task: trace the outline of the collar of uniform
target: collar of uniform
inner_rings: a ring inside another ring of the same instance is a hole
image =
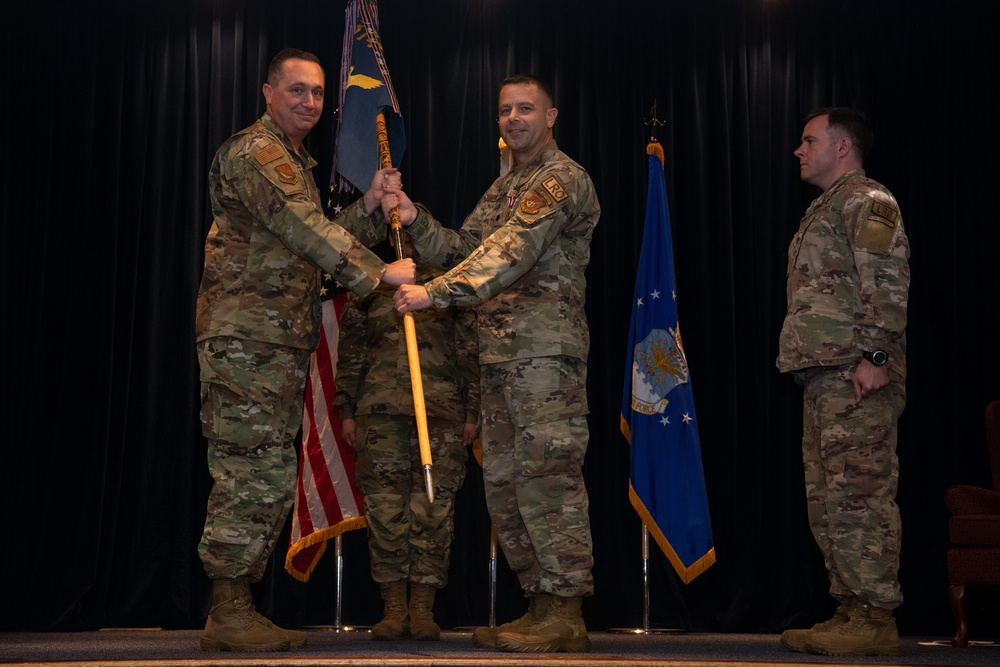
[[[510,173],[519,175],[527,171],[535,169],[540,165],[550,160],[559,149],[554,138],[545,149],[532,161],[523,165],[515,164]]]
[[[493,188],[498,188],[499,192],[506,192],[506,202],[508,210],[513,210],[515,203],[521,195],[523,189],[543,165],[547,163],[559,149],[553,139],[549,144],[534,160],[525,164],[515,164],[511,170],[495,182]]]
[[[854,169],[843,174],[826,190],[810,203],[809,212],[826,202],[832,197],[846,184],[857,179],[865,178],[865,173],[863,169]]]
[[[849,181],[865,177],[865,173],[863,169],[854,169],[843,174],[828,188],[824,195],[832,193],[840,188]]]
[[[310,169],[319,164],[312,157],[306,149],[304,143],[297,151],[292,145],[288,137],[277,125],[266,111],[261,117],[260,121],[267,129],[278,137],[289,153],[299,159],[306,170]]]

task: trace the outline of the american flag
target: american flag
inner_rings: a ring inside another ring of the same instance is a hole
[[[297,488],[289,546],[284,568],[296,579],[306,583],[326,548],[326,541],[347,531],[366,527],[362,495],[354,483],[354,450],[342,441],[340,415],[330,407],[335,390],[340,317],[348,295],[325,275],[323,294],[321,335],[319,346],[313,354],[305,393],[301,448]]]
[[[341,441],[339,415],[332,412],[330,405],[334,394],[340,317],[346,297],[332,280],[325,280],[324,290],[333,297],[324,299],[320,346],[313,355],[310,375],[306,389],[298,483],[289,548],[284,568],[296,579],[307,581],[326,548],[326,541],[349,530],[366,527],[362,496],[354,484],[354,450]],[[341,177],[364,193],[378,168],[379,158],[375,118],[381,108],[387,109],[394,165],[398,166],[405,147],[402,119],[388,73],[378,30],[377,3],[372,0],[350,0],[346,8],[339,92],[338,122],[329,206],[337,214],[352,188],[342,187]]]

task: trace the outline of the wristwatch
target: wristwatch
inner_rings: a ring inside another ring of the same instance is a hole
[[[882,350],[875,350],[870,352],[865,350],[863,353],[863,358],[867,360],[876,366],[882,366],[886,364],[889,358],[888,353]]]

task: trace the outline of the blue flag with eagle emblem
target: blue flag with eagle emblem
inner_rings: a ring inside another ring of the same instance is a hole
[[[345,25],[338,100],[339,110],[331,185],[342,189],[346,187],[345,181],[361,191],[366,192],[379,165],[379,152],[376,131],[376,116],[380,109],[387,109],[389,139],[393,166],[398,167],[405,148],[405,134],[398,101],[393,90],[385,60],[379,32],[377,6],[373,0],[351,0],[345,11]]]
[[[675,276],[670,225],[662,157],[649,154],[647,206],[642,244],[634,291],[621,415],[621,429],[631,447],[629,499],[651,535],[663,551],[684,583],[689,583],[716,561],[700,449],[698,427],[689,374],[678,323]],[[651,143],[648,152],[663,152],[658,143]]]

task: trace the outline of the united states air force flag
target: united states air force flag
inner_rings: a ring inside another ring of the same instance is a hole
[[[670,225],[662,157],[650,153],[646,215],[643,240],[633,299],[621,417],[621,430],[631,445],[630,500],[654,539],[685,583],[689,583],[715,562],[715,557],[696,417],[689,373],[678,323],[675,278]],[[663,152],[658,144],[653,143],[647,153]]]
[[[399,166],[405,147],[405,133],[399,105],[392,86],[379,35],[377,5],[373,0],[351,0],[345,11],[345,27],[340,75],[338,124],[331,186],[345,186],[344,181],[365,193],[369,187],[375,172],[379,167],[379,153],[376,132],[376,117],[379,110],[387,109],[389,139],[393,166]]]

